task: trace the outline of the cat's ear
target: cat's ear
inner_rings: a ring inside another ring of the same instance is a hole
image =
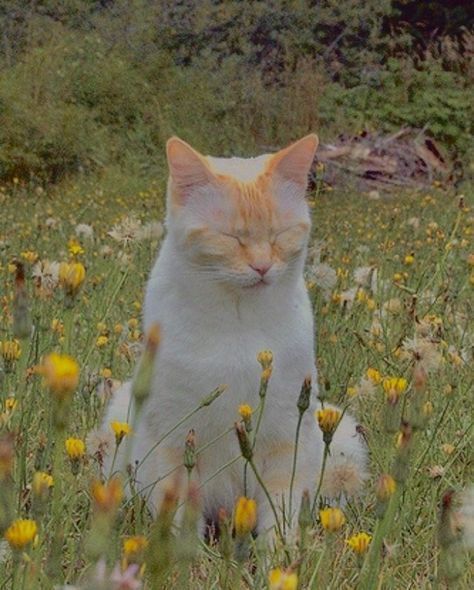
[[[180,204],[184,204],[192,191],[207,185],[215,181],[215,177],[210,169],[205,157],[195,150],[188,144],[177,137],[173,137],[168,140],[166,147],[168,163],[174,191],[176,197]]]
[[[289,182],[294,184],[304,192],[307,187],[309,173],[312,165],[319,142],[318,138],[316,134],[310,134],[278,152],[271,157],[267,169],[271,176],[277,181]]]

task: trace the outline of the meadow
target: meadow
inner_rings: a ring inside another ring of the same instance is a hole
[[[430,193],[398,194],[376,200],[352,192],[339,193],[319,182],[309,198],[315,224],[305,273],[316,316],[319,396],[357,415],[370,455],[370,475],[363,493],[342,507],[325,510],[322,496],[312,512],[306,501],[299,517],[298,534],[266,548],[250,535],[255,516],[252,502],[240,500],[234,515],[222,515],[220,540],[206,544],[194,533],[199,489],[191,486],[183,528],[173,535],[171,518],[177,503],[172,490],[154,519],[139,496],[124,497],[121,482],[101,469],[104,448],[126,443],[133,433],[127,424],[111,424],[109,437],[96,433],[106,404],[121,382],[131,376],[141,355],[154,354],[151,336],[144,353],[140,319],[143,288],[163,235],[164,180],[127,194],[73,184],[50,192],[15,180],[0,191],[0,354],[0,588],[179,588],[326,589],[470,588],[473,571],[466,551],[473,541],[472,437],[474,233],[474,209],[469,199],[434,186]],[[328,484],[343,492],[349,491],[358,474],[343,471]],[[183,460],[191,472],[199,446],[199,440],[183,441]],[[235,419],[244,426],[260,409],[235,408]],[[196,416],[190,417],[189,428],[196,426]]]

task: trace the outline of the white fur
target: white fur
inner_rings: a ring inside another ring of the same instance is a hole
[[[161,437],[218,385],[228,384],[226,392],[210,406],[201,410],[172,433],[138,468],[137,484],[148,495],[154,508],[159,505],[167,481],[156,481],[181,462],[186,434],[191,428],[195,429],[198,448],[205,445],[229,428],[238,419],[237,406],[246,403],[257,408],[259,380],[261,369],[256,359],[258,351],[271,349],[274,356],[274,370],[269,384],[266,405],[255,451],[256,462],[277,504],[281,505],[281,496],[285,495],[287,508],[294,439],[298,415],[296,405],[303,379],[310,374],[316,388],[316,370],[314,362],[313,315],[302,274],[305,252],[268,286],[254,289],[234,288],[191,269],[173,220],[168,219],[168,233],[146,288],[144,311],[144,332],[156,321],[161,325],[162,335],[151,395],[133,437],[132,460],[140,461]],[[202,488],[204,514],[212,519],[223,506],[230,514],[238,496],[244,495],[243,478],[244,462],[241,458],[212,479],[212,475],[240,453],[235,433],[231,432],[199,455],[195,472],[201,483],[211,478]],[[303,489],[314,490],[319,473],[323,448],[322,437],[313,414],[317,406],[314,388],[311,405],[302,422],[293,505],[297,511]],[[331,445],[333,458],[345,454],[364,470],[365,450],[355,432],[355,421],[345,416]],[[254,478],[249,476],[246,494],[258,500],[258,530],[263,531],[274,526],[274,519],[266,498]],[[106,421],[127,419],[131,386],[127,384],[115,396],[108,410]],[[250,161],[248,173],[255,174],[256,159]],[[167,449],[176,449],[174,459],[167,453]],[[245,174],[244,161],[239,159],[238,164]],[[222,170],[236,172],[233,164]],[[116,465],[124,458],[119,456]]]

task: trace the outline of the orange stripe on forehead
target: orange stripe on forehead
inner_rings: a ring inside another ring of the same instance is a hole
[[[234,202],[237,212],[241,219],[245,224],[255,222],[265,223],[270,224],[274,217],[276,212],[275,203],[269,191],[269,184],[267,179],[263,176],[256,179],[255,181],[247,182],[240,181],[234,178],[225,176],[225,185],[230,197]]]

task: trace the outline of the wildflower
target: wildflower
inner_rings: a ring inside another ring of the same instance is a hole
[[[234,425],[240,448],[242,456],[249,461],[252,459],[253,453],[252,446],[249,439],[245,426],[240,422],[236,422]]]
[[[407,383],[406,379],[402,378],[392,377],[387,377],[382,381],[383,388],[386,394],[386,397],[389,404],[393,405],[397,404],[401,395],[405,391],[407,387]]]
[[[447,443],[445,443],[441,445],[441,448],[444,453],[449,456],[451,455],[455,452],[456,448],[453,444]]]
[[[270,571],[268,578],[269,586],[270,590],[296,590],[298,585],[298,577],[296,573],[289,570],[284,570],[277,568]]]
[[[382,380],[383,379],[381,374],[377,369],[373,368],[368,368],[366,372],[367,378],[375,384],[379,384]]]
[[[128,423],[116,421],[111,421],[110,425],[115,435],[116,445],[118,446],[122,441],[124,437],[130,434],[132,429]]]
[[[33,477],[32,487],[33,494],[39,499],[44,501],[48,497],[50,488],[54,486],[54,481],[52,476],[44,472],[36,471]]]
[[[97,459],[100,465],[102,466],[105,458],[112,450],[114,445],[114,437],[112,433],[108,431],[93,430],[89,432],[86,438],[86,443],[89,454]]]
[[[364,532],[360,532],[352,536],[346,540],[347,545],[356,553],[360,555],[364,554],[367,550],[371,541],[372,537],[368,534]]]
[[[21,252],[21,257],[27,262],[31,264],[35,263],[37,261],[38,257],[38,253],[34,251],[28,250],[29,251],[25,251]]]
[[[127,562],[133,562],[135,563],[143,561],[143,555],[144,551],[148,545],[148,540],[142,535],[134,535],[136,536],[129,537],[123,540],[122,548],[123,550],[123,554]]]
[[[0,482],[7,480],[10,476],[12,472],[13,466],[14,455],[13,440],[12,436],[8,435],[2,435],[0,438]]]
[[[236,503],[234,517],[234,522],[235,532],[238,537],[244,537],[251,533],[255,527],[257,519],[257,508],[255,500],[241,496]]]
[[[273,353],[269,350],[264,350],[259,352],[257,356],[257,360],[260,364],[262,366],[262,370],[267,368],[272,364],[273,360]]]
[[[346,521],[345,516],[341,509],[336,507],[327,507],[320,510],[319,515],[321,524],[324,529],[329,532],[336,532],[342,528]]]
[[[132,383],[132,395],[140,408],[149,395],[152,381],[155,364],[155,358],[157,354],[160,342],[161,335],[159,323],[154,323],[148,331],[145,348]]]
[[[393,477],[389,474],[382,474],[379,478],[376,485],[376,495],[378,500],[382,502],[388,501],[395,491],[396,487],[396,483]]]
[[[75,232],[77,236],[81,237],[81,236],[86,239],[92,239],[93,237],[94,231],[93,229],[90,225],[83,223],[79,224],[75,227]]]
[[[85,268],[81,262],[74,262],[68,263],[64,262],[59,265],[59,282],[64,289],[67,296],[74,298],[77,294],[83,282],[84,282],[86,273]]]
[[[121,482],[118,478],[114,478],[103,484],[97,481],[93,482],[91,490],[96,509],[100,512],[108,513],[113,512],[117,509],[123,497],[123,490]]]
[[[443,360],[441,352],[440,352],[436,343],[422,337],[416,336],[412,339],[405,339],[402,345],[402,358],[411,358],[415,364],[422,368],[427,373],[435,370],[439,368]]]
[[[196,444],[195,430],[191,429],[188,433],[185,442],[184,460],[183,463],[189,474],[190,475],[193,468],[194,468],[196,460],[195,454]]]
[[[330,467],[326,469],[321,490],[321,495],[330,498],[340,498],[338,497],[349,498],[355,496],[361,491],[364,482],[367,477],[366,471],[349,457],[334,459]]]
[[[65,442],[65,446],[68,457],[72,460],[77,460],[83,457],[85,453],[85,444],[83,440],[76,438],[68,438]]]
[[[415,260],[414,255],[410,254],[411,255],[406,255],[404,258],[404,264],[407,265],[411,265],[413,264]]]
[[[26,519],[17,519],[9,526],[5,533],[5,538],[13,549],[22,550],[34,540],[36,536],[38,528],[36,523],[34,520]]]
[[[109,340],[107,336],[105,335],[99,335],[96,341],[96,346],[99,348],[101,348],[107,345]]]
[[[354,397],[358,395],[358,388],[355,386],[349,386],[346,391],[346,394],[350,397]]]
[[[16,407],[18,402],[17,401],[14,397],[10,396],[5,401],[5,411],[8,413],[12,412]]]
[[[323,263],[316,263],[310,270],[310,274],[312,279],[318,287],[322,290],[324,298],[327,300],[329,297],[330,293],[337,283],[337,274],[335,270],[327,264]]]
[[[21,348],[20,344],[18,340],[9,340],[5,341],[0,341],[0,355],[2,356],[5,363],[11,365],[20,358],[21,354]]]
[[[241,417],[245,423],[249,422],[253,413],[253,410],[251,406],[247,404],[241,404],[243,405],[239,405],[238,412]]]
[[[77,240],[73,239],[68,242],[68,250],[72,257],[75,257],[81,255],[85,253],[85,251]]]
[[[300,392],[297,403],[297,407],[300,415],[304,414],[309,407],[310,403],[311,389],[312,388],[311,381],[311,377],[309,374],[304,380]]]
[[[141,221],[133,217],[125,217],[121,222],[114,225],[111,231],[107,232],[110,237],[126,246],[137,238],[141,229]]]
[[[55,318],[51,321],[51,330],[55,333],[61,336],[64,334],[64,324],[59,319]]]
[[[333,435],[336,430],[338,425],[341,418],[341,412],[337,409],[328,407],[315,412],[315,417],[323,434],[323,438],[326,444],[330,443]]]
[[[51,391],[51,393],[59,399],[66,399],[72,394],[78,385],[79,377],[79,367],[75,359],[68,355],[62,355],[55,353],[51,353],[44,359],[43,363],[38,370],[43,376],[45,386]]]

